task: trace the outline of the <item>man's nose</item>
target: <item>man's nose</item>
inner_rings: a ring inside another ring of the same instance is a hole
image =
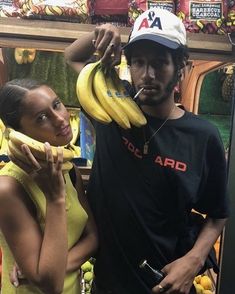
[[[145,64],[144,72],[144,76],[145,78],[149,78],[154,79],[155,77],[155,71],[153,67],[151,65],[147,64],[146,66]]]

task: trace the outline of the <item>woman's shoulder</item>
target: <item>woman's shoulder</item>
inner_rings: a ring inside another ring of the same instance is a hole
[[[12,200],[17,194],[21,194],[22,193],[22,189],[20,184],[19,184],[15,178],[8,175],[0,175],[0,204],[1,202],[11,198]]]
[[[1,225],[10,217],[15,217],[14,213],[15,214],[17,214],[21,206],[20,203],[22,203],[23,199],[24,192],[19,184],[16,180],[15,178],[9,176],[1,175],[0,178],[0,219]]]

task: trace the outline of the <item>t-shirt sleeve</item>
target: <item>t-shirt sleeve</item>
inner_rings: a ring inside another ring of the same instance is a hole
[[[206,214],[212,218],[225,218],[229,216],[229,201],[227,187],[227,166],[223,144],[221,138],[217,129],[216,129],[209,138],[205,156],[205,170],[202,181],[199,198],[195,206],[195,209],[202,213]]]

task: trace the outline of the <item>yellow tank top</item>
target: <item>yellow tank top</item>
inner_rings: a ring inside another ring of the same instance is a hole
[[[86,224],[88,216],[84,209],[82,207],[77,196],[77,192],[72,183],[68,172],[64,174],[66,186],[66,207],[67,215],[68,237],[68,249],[72,248],[76,244],[80,237]],[[8,162],[0,171],[0,175],[7,175],[15,178],[20,183],[21,183],[36,207],[37,215],[37,220],[43,232],[45,225],[46,201],[45,197],[40,189],[27,173],[26,173],[17,166],[11,162]],[[14,262],[15,262],[10,250],[2,234],[0,232],[0,245],[3,253],[2,268],[2,285],[1,294],[17,294],[15,293],[23,294],[34,293],[43,294],[37,287],[30,285],[22,285],[16,288],[12,285],[9,279],[9,273],[12,269]],[[76,294],[80,293],[80,285],[79,272],[77,271],[66,275],[64,283],[64,287],[63,294]]]

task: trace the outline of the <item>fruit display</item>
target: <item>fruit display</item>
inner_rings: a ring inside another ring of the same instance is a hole
[[[83,23],[88,22],[90,13],[92,15],[92,5],[86,0],[68,0],[64,1],[58,0],[37,0],[39,1],[31,0],[15,0],[15,4],[20,10],[21,14],[25,17],[40,19],[58,20],[67,21],[74,19],[77,21],[75,22]]]
[[[93,272],[94,262],[95,261],[92,257],[91,259],[82,264],[81,269],[81,294],[87,294],[91,293],[93,279],[94,277],[94,270]]]
[[[16,62],[19,64],[21,64],[32,63],[34,60],[36,55],[36,51],[35,49],[21,48],[15,48],[14,54]]]
[[[232,100],[234,88],[234,65],[231,65],[226,68],[225,69],[225,74],[226,76],[223,82],[222,87],[222,96],[224,101],[230,102]]]
[[[77,80],[76,89],[77,95],[80,103],[83,108],[91,117],[100,122],[106,124],[110,123],[111,121],[115,121],[120,126],[125,129],[131,128],[131,125],[138,127],[145,125],[147,122],[145,117],[139,107],[129,95],[125,89],[125,88],[114,68],[105,73],[99,61],[86,65],[80,73]]]
[[[196,276],[193,283],[197,294],[213,294],[215,289],[215,285],[214,285],[212,280],[208,275],[204,274]]]

